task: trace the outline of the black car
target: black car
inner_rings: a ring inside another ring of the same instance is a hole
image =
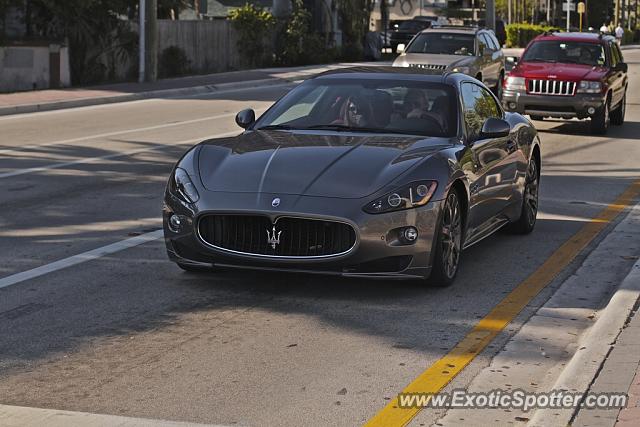
[[[540,164],[540,141],[532,124],[517,113],[505,113],[491,91],[476,79],[459,73],[432,75],[418,70],[384,67],[336,70],[304,82],[284,96],[257,120],[252,109],[239,112],[235,121],[246,130],[239,136],[205,141],[192,148],[176,164],[166,190],[163,216],[165,239],[169,257],[185,270],[211,269],[217,267],[304,272],[368,278],[429,279],[437,285],[449,285],[457,274],[461,251],[506,226],[519,233],[531,233],[536,221]]]
[[[407,45],[415,35],[423,30],[428,28],[437,21],[437,17],[426,16],[421,17],[417,17],[410,20],[401,21],[394,26],[393,30],[390,34],[390,46],[393,52],[395,53],[399,44]]]

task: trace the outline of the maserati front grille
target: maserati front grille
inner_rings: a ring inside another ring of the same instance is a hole
[[[207,214],[200,218],[198,224],[198,233],[201,240],[206,244],[215,248],[242,254],[270,257],[313,258],[340,255],[350,251],[356,245],[356,233],[352,226],[342,222],[314,219],[282,216],[278,218],[273,224],[267,216],[246,215]]]

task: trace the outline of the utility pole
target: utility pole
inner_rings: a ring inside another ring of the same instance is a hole
[[[550,25],[550,16],[551,2],[552,1],[548,0],[546,2],[546,21],[547,25]]]
[[[508,10],[507,17],[507,23],[510,24],[512,23],[512,0],[507,0],[507,6]]]
[[[145,12],[146,19],[145,28],[145,46],[146,50],[145,55],[145,81],[149,82],[153,82],[157,80],[157,65],[158,51],[157,28],[157,0],[145,0],[146,5]]]
[[[570,30],[570,10],[571,0],[567,0],[566,5],[567,9],[566,14],[566,31],[569,32]]]
[[[620,0],[616,0],[615,4],[614,17],[614,28],[616,28],[618,26],[620,10]]]
[[[145,40],[145,6],[146,8],[145,0],[140,0],[138,9],[139,21],[139,77],[138,81],[141,83],[145,80]]]
[[[485,23],[486,27],[495,30],[495,1],[493,0],[486,0]]]

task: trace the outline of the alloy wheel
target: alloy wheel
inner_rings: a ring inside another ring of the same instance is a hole
[[[443,271],[448,278],[453,278],[457,270],[460,256],[462,241],[462,226],[460,206],[456,193],[451,193],[447,198],[443,212],[442,227],[441,231],[442,235],[442,262]]]
[[[535,223],[538,209],[538,197],[539,179],[536,162],[532,159],[529,164],[527,171],[524,195],[524,207],[528,223],[531,227]]]

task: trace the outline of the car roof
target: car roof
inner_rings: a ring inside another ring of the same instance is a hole
[[[475,34],[482,31],[484,31],[487,29],[474,26],[448,25],[433,25],[431,27],[421,31],[421,33],[430,33],[434,32],[443,33],[470,34]]]
[[[543,34],[539,36],[534,39],[535,41],[558,40],[591,42],[596,43],[600,43],[604,40],[610,41],[614,39],[612,36],[599,34],[600,33],[574,32],[549,32]]]
[[[409,67],[373,66],[360,66],[331,70],[320,74],[312,78],[312,80],[337,79],[352,79],[356,80],[367,79],[377,79],[401,81],[420,81],[445,84],[454,84],[461,80],[466,80],[470,79],[468,76],[458,73],[443,72],[438,70],[433,70]]]

